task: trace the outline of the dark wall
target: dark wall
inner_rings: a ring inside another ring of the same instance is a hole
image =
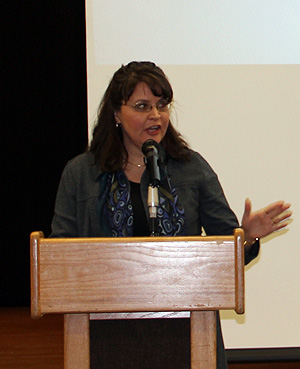
[[[30,299],[29,254],[29,236],[32,231],[41,230],[47,235],[49,234],[56,192],[61,172],[67,160],[86,149],[87,141],[87,106],[86,73],[85,10],[85,0],[70,0],[36,1],[7,1],[1,11],[5,23],[1,33],[4,39],[3,74],[1,85],[4,104],[2,111],[1,128],[3,134],[1,142],[2,153],[1,178],[1,234],[0,299],[1,306],[20,306],[29,305]]]

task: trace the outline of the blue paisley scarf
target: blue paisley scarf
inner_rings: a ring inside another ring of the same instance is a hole
[[[123,172],[116,172],[108,174],[106,189],[104,192],[104,214],[114,237],[129,237],[133,235],[133,210],[130,195],[130,191],[127,178]],[[164,181],[163,185],[158,188],[159,202],[157,219],[158,217],[158,236],[185,236],[185,231],[184,210],[180,205],[178,201],[178,196],[174,188],[172,189],[168,181]]]

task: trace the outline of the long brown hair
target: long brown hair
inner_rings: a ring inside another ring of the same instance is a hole
[[[128,154],[123,144],[122,130],[116,126],[114,113],[120,110],[122,103],[126,103],[129,99],[137,85],[142,82],[146,83],[152,91],[153,95],[161,97],[171,103],[173,98],[173,90],[167,78],[162,70],[152,62],[131,62],[117,70],[110,82],[99,106],[96,124],[93,133],[93,138],[90,147],[90,151],[94,154],[96,164],[100,165],[102,170],[109,172],[117,170],[122,170],[128,159]],[[164,137],[160,143],[168,155],[180,161],[185,161],[189,159],[189,154],[188,145],[173,125],[169,122],[168,128]]]

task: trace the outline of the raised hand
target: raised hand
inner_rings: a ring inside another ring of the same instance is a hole
[[[292,211],[288,210],[292,204],[286,203],[283,201],[278,201],[268,205],[258,211],[252,212],[252,205],[250,199],[247,198],[245,202],[245,208],[242,220],[242,227],[245,233],[245,239],[249,242],[253,242],[257,238],[261,238],[266,236],[287,226],[289,222],[288,221],[292,214]]]

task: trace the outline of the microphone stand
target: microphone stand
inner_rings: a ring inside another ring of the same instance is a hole
[[[158,193],[158,189],[157,186],[151,185],[149,185],[148,190],[148,202],[149,216],[149,220],[150,236],[157,236],[158,234],[158,227],[157,212],[159,201]]]

